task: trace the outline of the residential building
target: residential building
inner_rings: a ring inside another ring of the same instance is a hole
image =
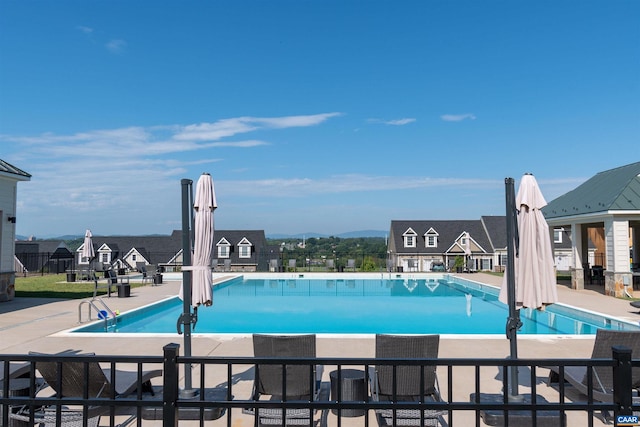
[[[92,263],[93,267],[99,270],[111,268],[134,270],[141,264],[148,266],[153,266],[163,271],[178,271],[183,264],[182,253],[182,230],[175,230],[169,235],[133,236],[93,236],[92,240],[97,258]],[[224,259],[229,260],[229,269],[235,271],[262,271],[267,269],[267,262],[263,258],[266,254],[266,238],[263,230],[215,230],[214,237],[215,245],[213,249],[214,265],[217,269],[222,269],[224,265]],[[89,266],[89,260],[82,258],[83,243],[76,249],[76,265],[80,268]]]
[[[388,251],[390,269],[397,271],[430,271],[433,263],[444,263],[448,271],[455,271],[456,259],[463,271],[504,271],[507,261],[506,216],[483,216],[478,220],[427,220],[391,221]],[[572,257],[572,246],[570,233],[562,227],[553,228],[553,249],[556,268],[559,271],[569,271]],[[595,255],[595,247],[589,239],[588,244],[589,259],[593,262]]]
[[[0,302],[8,301],[13,299],[15,292],[15,250],[14,243],[16,235],[15,228],[17,217],[17,186],[18,182],[27,181],[31,180],[31,175],[24,171],[0,159]]]

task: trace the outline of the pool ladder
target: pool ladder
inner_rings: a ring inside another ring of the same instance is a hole
[[[87,322],[95,320],[92,315],[94,309],[97,314],[97,319],[103,319],[104,323],[105,331],[115,327],[117,322],[116,314],[110,309],[101,297],[96,297],[89,300],[85,300],[80,303],[78,309],[79,323],[83,323],[82,309],[85,304],[88,308],[88,317],[85,321]]]

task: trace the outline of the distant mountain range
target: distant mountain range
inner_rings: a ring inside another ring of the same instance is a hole
[[[388,231],[374,230],[363,230],[359,231],[354,231],[337,234],[304,233],[292,235],[282,234],[270,234],[265,237],[271,239],[287,239],[320,238],[334,237],[345,238],[379,237],[383,238],[388,236]],[[84,238],[84,234],[80,235],[69,235],[45,237],[40,237],[36,240],[62,240],[66,241]],[[29,238],[28,236],[16,235],[17,240],[25,241]]]
[[[265,237],[272,239],[290,239],[317,238],[325,238],[329,237],[350,238],[373,237],[381,237],[383,238],[388,236],[388,231],[374,230],[363,230],[359,231],[354,231],[337,234],[304,233],[292,235],[280,234],[270,234]]]

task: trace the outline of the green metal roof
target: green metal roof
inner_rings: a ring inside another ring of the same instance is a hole
[[[612,211],[623,211],[636,210],[640,211],[640,162],[639,162],[601,172],[597,174],[573,190],[551,201],[542,211],[547,219]]]
[[[30,179],[31,175],[24,171],[0,159],[0,174],[6,174],[7,176],[14,175],[21,178],[21,180]]]

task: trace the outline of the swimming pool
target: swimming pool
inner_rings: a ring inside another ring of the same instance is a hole
[[[446,275],[434,275],[418,278],[396,275],[362,278],[349,274],[323,278],[308,278],[301,274],[287,277],[266,276],[262,278],[247,279],[241,276],[214,286],[214,306],[200,308],[194,333],[228,334],[275,333],[357,334],[393,333],[398,334],[442,334],[467,335],[504,334],[508,311],[507,306],[498,301],[498,288]],[[523,325],[518,334],[533,335],[590,335],[600,328],[632,330],[640,330],[638,325],[557,304],[549,307],[543,312],[526,309],[520,311]],[[107,332],[158,334],[176,333],[176,322],[182,310],[182,301],[176,297],[118,316],[115,327],[110,328]],[[96,322],[72,332],[105,332],[104,322]]]

